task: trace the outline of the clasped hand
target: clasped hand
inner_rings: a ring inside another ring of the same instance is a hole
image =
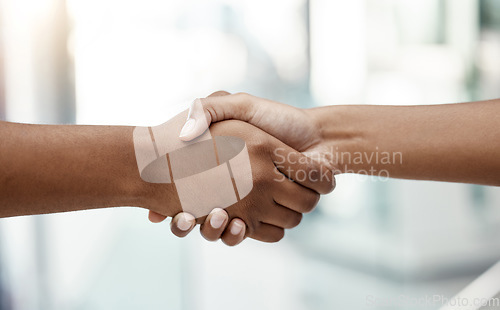
[[[321,139],[319,131],[304,110],[243,94],[230,95],[225,92],[217,92],[202,100],[202,111],[193,105],[190,112],[191,118],[189,128],[185,127],[181,132],[180,139],[187,141],[194,139],[207,130],[206,124],[211,124],[210,129],[212,136],[235,136],[244,140],[247,145],[252,168],[253,188],[249,195],[235,204],[225,209],[216,208],[207,216],[196,220],[190,213],[180,212],[174,216],[171,223],[171,232],[180,237],[185,237],[197,224],[201,224],[201,233],[209,242],[221,239],[228,245],[236,245],[247,237],[266,242],[276,242],[283,238],[285,229],[293,228],[299,224],[303,214],[313,210],[319,199],[319,195],[331,192],[336,186],[332,167],[312,154],[320,152],[319,143]],[[161,222],[167,217],[160,212],[150,211],[149,218],[152,222]],[[207,122],[198,120],[205,117]]]

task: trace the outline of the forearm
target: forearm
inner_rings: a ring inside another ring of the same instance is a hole
[[[70,211],[122,206],[136,206],[148,208],[166,215],[173,215],[174,210],[168,210],[169,205],[175,206],[172,190],[169,184],[148,184],[140,179],[135,158],[132,137],[133,127],[54,125],[32,125],[0,122],[0,168],[2,172],[0,176],[0,217]],[[159,201],[165,202],[163,208]]]
[[[479,184],[500,185],[500,100],[447,105],[421,106],[334,106],[309,110],[322,130],[322,147],[327,149],[331,156],[332,164],[342,172],[368,173],[400,178],[475,183]]]

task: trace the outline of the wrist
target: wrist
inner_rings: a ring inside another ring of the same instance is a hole
[[[152,211],[165,216],[170,217],[182,211],[182,208],[174,184],[160,184],[148,183],[140,179],[140,184],[136,193],[136,206]]]
[[[165,216],[173,216],[183,210],[182,209],[174,184],[159,184],[147,182],[141,179],[138,170],[137,165],[134,158],[134,162],[132,168],[134,172],[132,176],[127,180],[123,180],[122,189],[119,195],[121,200],[119,205],[126,206],[132,206],[146,209]]]
[[[130,167],[130,177],[124,180],[125,185],[124,186],[126,194],[125,196],[129,198],[125,205],[141,207],[165,216],[172,216],[181,211],[181,206],[179,201],[174,183],[170,183],[148,182],[141,177],[137,155],[137,149],[142,147],[141,143],[134,142],[133,132],[130,132],[127,139],[130,146],[130,150],[127,162],[127,167]]]
[[[321,107],[309,109],[308,111],[320,135],[320,142],[316,149],[324,154],[323,156],[327,158],[331,167],[338,173],[352,172],[362,168],[362,163],[352,161],[354,153],[363,153],[368,149],[369,141],[368,122],[366,118],[365,106],[347,106],[338,105],[334,106]]]

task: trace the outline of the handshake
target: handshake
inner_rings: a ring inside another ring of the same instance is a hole
[[[247,236],[265,242],[277,242],[284,236],[284,230],[299,225],[303,213],[310,212],[318,202],[319,195],[331,192],[335,186],[335,174],[352,173],[380,177],[456,182],[500,186],[500,128],[499,124],[500,100],[426,106],[335,105],[309,109],[301,109],[246,94],[232,94],[217,92],[206,98],[195,100],[188,111],[159,126],[151,127],[22,124],[0,121],[0,206],[0,217],[41,214],[123,206],[137,206],[149,209],[149,220],[160,223],[167,217],[173,217],[171,229],[175,235],[182,237],[188,234],[196,224],[201,224],[201,234],[212,242],[221,238],[227,245],[237,245]]]
[[[500,100],[426,106],[335,105],[309,109],[301,109],[246,94],[232,94],[217,92],[206,98],[195,100],[188,111],[157,127],[58,125],[35,125],[0,121],[0,206],[0,217],[41,214],[124,206],[137,206],[149,209],[149,220],[160,223],[167,217],[173,217],[171,229],[175,235],[182,237],[188,234],[196,224],[201,224],[201,234],[212,242],[221,238],[227,245],[237,245],[247,236],[265,242],[277,242],[284,236],[284,230],[299,225],[303,213],[310,212],[318,202],[319,195],[331,192],[335,186],[335,174],[352,173],[380,177],[456,182],[500,186],[500,128],[499,124]]]
[[[284,230],[297,226],[302,218],[302,214],[312,211],[319,199],[319,195],[331,192],[335,188],[334,166],[322,152],[325,148],[318,123],[308,111],[241,93],[231,95],[225,92],[217,92],[204,99],[198,99],[193,102],[187,116],[181,114],[163,125],[151,128],[137,127],[134,132],[135,150],[141,176],[146,182],[165,183],[167,195],[161,195],[150,208],[149,219],[153,222],[161,222],[168,216],[172,216],[171,229],[176,236],[185,237],[200,222],[201,233],[207,240],[214,241],[221,239],[228,245],[236,245],[247,237],[266,242],[278,242],[284,235]],[[225,161],[230,174],[215,171],[222,165],[227,171]],[[186,146],[181,153],[168,151]],[[185,177],[199,171],[197,179]],[[211,171],[201,178],[203,168]],[[206,164],[211,161],[215,163],[211,166]],[[233,160],[228,158],[237,153]],[[214,143],[216,151],[213,157]]]

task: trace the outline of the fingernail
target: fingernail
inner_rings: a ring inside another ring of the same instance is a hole
[[[217,229],[221,227],[224,222],[226,218],[224,214],[220,208],[215,208],[211,213],[212,215],[210,220],[210,224],[213,228]]]
[[[186,215],[181,215],[177,223],[177,226],[180,230],[185,231],[189,230],[190,229],[192,225],[192,218]]]
[[[194,128],[196,123],[196,119],[193,118],[189,118],[184,125],[181,130],[179,137],[182,137],[186,136],[190,134]]]
[[[243,228],[242,224],[238,221],[235,221],[232,226],[230,230],[231,234],[235,235],[239,235],[241,232]]]

